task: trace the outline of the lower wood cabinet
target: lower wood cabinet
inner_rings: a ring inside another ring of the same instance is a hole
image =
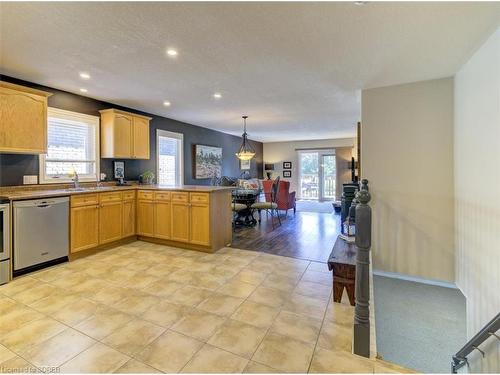
[[[175,241],[184,242],[189,242],[190,238],[190,208],[189,203],[179,202],[172,201],[172,234],[171,239]]]
[[[71,252],[74,253],[83,250],[95,247],[99,245],[99,206],[96,204],[91,205],[71,208]]]
[[[71,253],[89,249],[125,238],[137,235],[148,238],[154,238],[170,242],[175,246],[175,242],[187,244],[183,247],[206,251],[213,251],[225,246],[231,242],[232,231],[231,222],[231,196],[230,191],[221,191],[214,193],[178,191],[164,191],[142,190],[127,190],[121,191],[81,194],[71,196]]]
[[[190,210],[190,242],[194,244],[210,246],[210,208],[208,204],[196,203],[191,203]]]
[[[127,200],[124,199],[122,209],[122,233],[123,237],[127,237],[132,236],[136,234],[136,203],[135,199]]]
[[[99,214],[99,240],[100,244],[104,244],[110,242],[116,241],[122,238],[122,204],[121,200],[116,202],[105,202],[100,205]]]
[[[172,216],[171,207],[171,203],[166,201],[159,201],[155,202],[154,209],[154,236],[158,238],[167,239],[171,239],[172,235],[172,222],[171,218]]]
[[[71,233],[71,253],[96,247],[100,245],[116,241],[126,237],[134,236],[136,232],[135,228],[136,214],[135,191],[126,191],[124,192],[114,192],[83,194],[75,195],[71,197],[70,231]]]
[[[138,192],[137,218],[138,232],[139,235],[209,247],[211,244],[211,218],[210,193],[191,193],[183,191],[161,192],[153,192],[144,190]]]
[[[154,236],[154,202],[151,200],[142,200],[139,198],[137,202],[137,234],[145,236]]]

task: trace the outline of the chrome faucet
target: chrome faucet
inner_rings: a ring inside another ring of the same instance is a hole
[[[74,173],[73,180],[74,187],[75,189],[80,188],[79,177],[77,172],[75,169]]]

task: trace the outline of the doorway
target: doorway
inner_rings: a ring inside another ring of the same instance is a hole
[[[305,199],[322,201],[335,200],[336,192],[336,159],[334,150],[309,150],[305,151],[299,151],[298,159],[299,161],[299,174],[300,198]]]

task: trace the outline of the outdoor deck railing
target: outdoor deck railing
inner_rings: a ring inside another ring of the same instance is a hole
[[[310,199],[315,199],[319,198],[319,188],[318,177],[315,175],[302,175],[301,186],[301,198]],[[326,198],[335,198],[336,184],[336,178],[332,176],[333,177],[325,177],[323,183],[324,194],[322,195]]]

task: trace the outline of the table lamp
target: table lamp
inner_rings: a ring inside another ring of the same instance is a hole
[[[265,163],[264,168],[265,169],[268,180],[271,180],[272,172],[273,170],[274,172],[274,164],[270,163]]]

